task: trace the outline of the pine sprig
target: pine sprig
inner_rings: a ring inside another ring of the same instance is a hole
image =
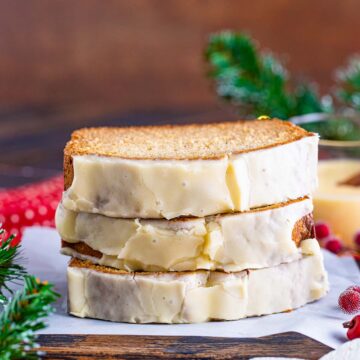
[[[24,289],[21,291],[17,291],[9,303],[5,306],[4,310],[0,315],[0,357],[2,360],[19,359],[38,359],[40,354],[35,350],[39,347],[36,341],[37,336],[35,332],[46,327],[44,320],[54,310],[51,304],[60,296],[53,289],[53,285],[40,281],[32,276],[26,276]]]
[[[356,110],[360,111],[360,55],[358,55],[350,58],[347,65],[343,68],[338,70],[336,74],[336,78],[337,84],[336,94],[339,100],[346,105],[351,107]]]
[[[331,109],[323,103],[315,89],[314,85],[305,82],[293,85],[289,81],[288,72],[280,61],[274,55],[259,52],[254,41],[246,35],[237,32],[226,31],[211,35],[205,53],[205,57],[210,67],[209,76],[214,79],[218,95],[225,100],[234,104],[242,115],[258,116],[263,114],[283,119],[287,119],[293,116],[314,112],[323,112]]]
[[[18,281],[22,281],[23,277],[26,275],[26,271],[23,266],[18,263],[19,257],[19,245],[12,246],[11,244],[13,239],[14,239],[14,235],[10,235],[7,239],[1,241],[0,246],[0,302],[4,303],[8,300],[5,295],[4,290],[9,291],[7,292],[12,293],[9,283],[13,283]],[[0,239],[4,234],[4,230],[0,228]]]

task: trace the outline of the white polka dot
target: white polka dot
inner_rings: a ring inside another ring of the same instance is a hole
[[[25,215],[26,219],[30,220],[34,218],[34,214],[35,215],[33,210],[29,209],[25,211]]]
[[[18,223],[20,218],[19,219],[19,215],[17,214],[12,214],[10,218],[10,221],[14,224]]]
[[[2,215],[0,215],[0,224],[4,224],[5,222],[5,217]]]
[[[43,221],[42,225],[48,227],[52,226],[51,225],[51,222],[47,220]]]
[[[40,206],[38,211],[40,215],[46,215],[47,213],[47,208],[44,206]]]

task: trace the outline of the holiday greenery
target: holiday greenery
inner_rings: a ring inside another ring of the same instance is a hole
[[[36,342],[36,331],[43,329],[46,325],[44,320],[53,310],[52,303],[60,296],[53,289],[53,285],[46,282],[42,282],[34,277],[27,274],[24,268],[17,263],[20,246],[12,246],[11,243],[14,237],[11,236],[2,240],[0,248],[0,291],[2,303],[3,303],[0,315],[0,359],[4,360],[17,359],[39,359],[40,353],[36,350],[39,346]],[[23,289],[17,291],[9,300],[5,295],[4,290],[12,294],[9,283],[23,280],[25,284]],[[4,231],[0,229],[0,235],[4,236]]]
[[[11,244],[15,236],[12,235],[6,239],[3,239],[0,243],[0,302],[4,304],[7,300],[7,297],[5,295],[5,290],[11,295],[11,289],[8,285],[13,282],[21,281],[26,273],[25,269],[21,265],[17,263],[18,259],[19,251],[19,245],[13,246]],[[0,239],[5,236],[5,231],[2,229],[0,229]]]
[[[350,58],[346,67],[338,70],[336,75],[337,83],[337,87],[336,94],[340,101],[358,111],[360,111],[360,56],[355,56]]]
[[[287,71],[279,60],[272,54],[259,52],[253,40],[248,36],[228,31],[211,36],[205,55],[210,65],[210,76],[214,78],[218,95],[236,105],[243,114],[251,114],[255,116],[266,114],[272,117],[286,118],[311,112],[321,112],[326,110],[319,97],[313,85],[305,82],[292,86]]]
[[[57,299],[58,294],[53,291],[53,285],[43,282],[32,276],[26,276],[24,289],[15,293],[14,297],[11,300],[5,307],[4,311],[0,314],[0,326],[1,330],[0,339],[1,359],[37,359],[40,354],[36,350],[38,346],[36,342],[36,331],[46,327],[44,320],[53,310],[51,304]]]
[[[360,112],[360,57],[355,57],[350,60],[346,68],[339,70],[336,77],[336,92],[332,95],[320,96],[314,84],[304,80],[300,82],[293,80],[282,63],[274,54],[259,51],[255,41],[245,34],[229,31],[224,31],[210,36],[205,52],[205,57],[209,67],[208,75],[214,80],[217,93],[222,99],[231,103],[241,115],[249,117],[257,117],[264,114],[282,119],[288,119],[295,116],[311,113],[330,113],[334,111],[333,102],[342,107],[349,107]],[[323,122],[303,125],[309,130],[319,132],[324,138],[336,140],[360,140],[360,128],[350,121],[340,117]]]

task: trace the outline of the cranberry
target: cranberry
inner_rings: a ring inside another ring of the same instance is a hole
[[[321,240],[329,236],[331,232],[330,229],[329,225],[324,222],[317,222],[315,225],[315,230],[316,238],[320,240]]]
[[[333,237],[326,241],[325,246],[326,249],[336,254],[338,254],[343,248],[342,244],[340,240],[340,239]]]
[[[356,315],[351,321],[343,323],[343,327],[348,329],[347,334],[348,339],[351,340],[358,338],[360,338],[360,315]]]
[[[354,285],[349,287],[345,290],[347,290],[354,291],[360,293],[360,286],[356,285]]]
[[[352,314],[357,313],[360,309],[360,292],[348,289],[346,290],[340,294],[338,301],[339,306],[343,312],[350,314]]]
[[[354,242],[359,249],[360,247],[360,229],[359,231],[355,233],[354,238]]]

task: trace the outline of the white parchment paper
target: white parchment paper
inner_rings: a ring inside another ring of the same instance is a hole
[[[33,227],[26,229],[22,242],[23,248],[23,257],[27,259],[25,263],[29,272],[44,280],[48,280],[56,285],[56,290],[61,293],[62,297],[56,305],[57,312],[48,319],[48,327],[41,333],[52,334],[95,334],[160,335],[242,337],[256,337],[289,331],[297,331],[320,341],[334,348],[346,341],[345,331],[342,327],[342,323],[352,317],[342,313],[337,306],[337,300],[340,293],[347,287],[355,283],[360,284],[360,272],[353,258],[340,258],[326,251],[324,253],[325,263],[329,276],[331,289],[328,295],[323,299],[291,312],[235,321],[194,324],[161,325],[145,324],[126,324],[90,319],[81,319],[68,315],[66,311],[66,266],[69,258],[59,254],[60,239],[55,229]]]

